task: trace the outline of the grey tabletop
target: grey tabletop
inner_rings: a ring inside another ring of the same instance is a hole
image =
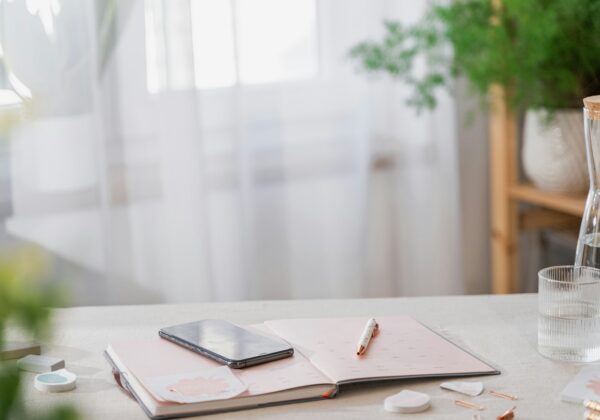
[[[74,405],[86,419],[144,419],[145,415],[139,406],[123,394],[115,385],[109,366],[103,356],[103,351],[109,342],[120,339],[155,336],[160,327],[205,318],[224,318],[240,324],[255,323],[270,319],[339,316],[372,316],[392,314],[409,314],[500,369],[501,375],[479,377],[486,388],[513,394],[520,398],[515,403],[485,393],[475,398],[467,397],[462,398],[486,407],[479,412],[456,406],[453,402],[459,395],[439,388],[440,378],[354,385],[343,388],[335,399],[324,400],[212,415],[203,418],[227,419],[234,418],[341,419],[397,418],[406,419],[474,419],[476,412],[483,419],[494,419],[506,409],[516,404],[516,419],[577,419],[582,417],[583,409],[577,405],[559,401],[559,392],[579,370],[581,365],[555,362],[540,356],[536,350],[537,318],[537,295],[524,295],[433,297],[338,300],[280,301],[261,301],[164,305],[81,307],[56,310],[53,341],[43,347],[44,354],[64,358],[68,368],[79,376],[76,390],[66,393],[48,394],[39,392],[33,388],[33,374],[25,374],[24,391],[27,405],[33,409],[43,410],[52,404],[67,403]],[[411,415],[387,413],[383,409],[383,398],[407,388],[432,395],[432,407],[424,413]]]

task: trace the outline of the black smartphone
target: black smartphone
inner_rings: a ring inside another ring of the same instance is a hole
[[[292,356],[294,351],[292,347],[282,340],[278,340],[255,333],[224,320],[215,320],[209,319],[159,329],[159,336],[195,352],[210,358],[220,363],[227,365],[232,368],[244,368]]]

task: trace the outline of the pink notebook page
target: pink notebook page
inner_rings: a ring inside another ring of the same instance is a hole
[[[392,317],[376,317],[380,327],[380,332],[370,343],[365,355],[358,357],[356,353],[356,346],[368,318],[299,319],[266,321],[266,325],[279,336],[304,352],[312,363],[335,382],[351,381],[361,379],[392,377],[494,372],[494,369],[451,343],[408,316],[396,316]]]
[[[145,340],[111,342],[110,347],[131,373],[138,379],[157,401],[164,401],[149,389],[146,383],[150,377],[190,373],[221,365],[214,361],[161,338],[157,337]],[[257,395],[310,385],[331,383],[331,381],[320,372],[301,354],[297,352],[291,357],[244,369],[232,369],[232,371],[249,389],[240,396]]]

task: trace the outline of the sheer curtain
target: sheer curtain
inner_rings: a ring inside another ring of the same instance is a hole
[[[382,19],[416,20],[426,2],[343,0],[179,0],[85,1],[33,0],[22,2],[3,0],[1,44],[7,85],[29,104],[27,120],[10,134],[12,214],[5,222],[9,233],[44,246],[59,262],[78,268],[72,279],[77,303],[117,303],[415,295],[463,292],[460,212],[454,103],[444,96],[435,112],[417,115],[403,104],[407,89],[389,80],[367,80],[347,58],[347,50],[356,42],[380,35]]]

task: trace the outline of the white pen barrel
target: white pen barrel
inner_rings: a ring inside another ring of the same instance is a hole
[[[371,318],[367,323],[359,340],[357,347],[357,354],[362,354],[366,349],[378,326],[375,319]]]

